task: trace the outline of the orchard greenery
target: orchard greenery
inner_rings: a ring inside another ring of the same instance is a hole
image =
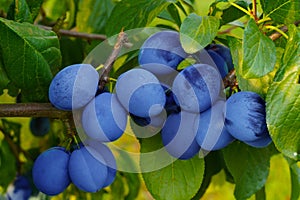
[[[268,199],[265,193],[271,158],[275,155],[283,155],[289,165],[291,185],[290,200],[297,200],[300,196],[300,28],[300,2],[296,0],[235,0],[212,0],[207,3],[194,0],[70,0],[34,0],[2,0],[0,4],[0,99],[14,98],[15,103],[0,103],[0,199],[50,199],[53,195],[60,199],[137,199],[151,197],[163,200],[201,199],[209,186],[214,175],[223,170],[227,181],[234,184],[234,198],[243,200],[254,196],[258,199]],[[142,156],[136,161],[126,154],[116,153],[109,148],[109,144],[118,144],[141,155],[164,149],[159,157],[150,159]],[[101,56],[106,59],[102,63],[85,63],[96,47],[103,42],[109,47]],[[130,30],[145,31],[144,39],[136,51],[125,51],[135,46],[139,38],[127,38],[123,34]],[[119,164],[125,164],[132,169],[138,168],[141,174],[118,170]],[[172,83],[161,81],[168,76],[174,77]],[[152,33],[150,27],[162,28]],[[123,133],[129,130],[133,133],[129,136]],[[16,120],[9,117],[28,117]]]

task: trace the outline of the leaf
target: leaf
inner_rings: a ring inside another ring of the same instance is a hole
[[[289,28],[289,39],[288,39],[284,54],[282,58],[282,62],[278,72],[275,77],[275,81],[280,81],[285,77],[298,71],[300,67],[300,56],[299,58],[300,52],[300,32],[295,25],[290,25]]]
[[[236,184],[234,192],[236,199],[246,199],[250,197],[262,188],[265,184],[268,176],[270,165],[270,157],[274,154],[273,149],[269,148],[254,148],[245,144],[241,142],[237,141],[225,148],[223,150],[224,159],[229,171],[232,175]]]
[[[7,86],[10,81],[8,78],[4,69],[4,67],[1,57],[1,52],[0,55],[0,95],[4,94],[3,93],[3,90],[7,88]]]
[[[143,178],[146,185],[148,189],[154,198],[158,200],[167,200],[171,199],[174,200],[191,199],[197,192],[200,187],[203,178],[204,168],[204,159],[199,158],[197,154],[193,159],[185,160],[177,160],[167,154],[163,147],[161,143],[161,138],[160,134],[156,134],[155,136],[147,139],[142,139],[141,148],[142,155],[148,152],[154,153],[153,157],[146,159],[145,156],[141,156],[141,166],[142,170],[146,169],[151,172],[146,172],[142,173]],[[154,171],[150,171],[151,168],[154,169],[158,166],[163,166],[165,162],[170,162],[169,165],[165,166]],[[157,150],[155,154],[155,149],[161,149],[162,151]]]
[[[299,68],[298,73],[291,74],[282,81],[280,82],[274,82],[269,89],[267,94],[266,101],[266,118],[269,132],[276,147],[286,156],[296,160],[300,160],[300,117],[299,113],[300,107],[300,84],[297,84],[299,78],[300,70]]]
[[[274,21],[278,23],[280,23],[289,24],[294,22],[299,19],[300,15],[299,11],[300,9],[300,1],[298,0],[275,0],[277,1],[271,0],[261,0],[261,2],[262,8],[266,17],[270,17]]]
[[[41,6],[43,2],[43,0],[26,0],[27,3],[29,7],[31,14],[33,20],[37,17],[40,12]]]
[[[123,175],[124,178],[126,179],[127,185],[129,189],[128,194],[126,194],[125,198],[123,199],[128,200],[136,199],[139,193],[141,184],[139,176],[139,174],[135,173],[128,173],[124,172]]]
[[[295,161],[291,159],[286,157],[286,159],[288,162],[290,166],[291,185],[292,186],[291,199],[292,200],[299,200],[300,194],[300,165]]]
[[[0,141],[0,184],[6,191],[7,186],[13,181],[15,176],[16,176],[16,161],[15,157],[11,151],[8,143],[4,140],[2,141]]]
[[[124,0],[118,3],[117,3],[112,12],[108,20],[107,24],[110,24],[106,28],[106,35],[111,36],[120,32],[123,27],[126,31],[135,28],[144,27],[153,21],[154,18],[158,16],[158,14],[164,10],[168,5],[172,3],[176,3],[177,0],[150,0],[152,1],[146,0]]]
[[[221,23],[221,25],[223,25],[238,19],[245,15],[246,14],[242,11],[233,6],[229,6],[231,7],[227,8],[224,10],[223,11]],[[235,3],[240,6],[246,9],[247,9],[248,5],[245,1],[236,1]]]
[[[111,187],[110,185],[112,191],[111,194],[111,199],[124,199],[125,194],[125,190],[124,185],[125,185],[124,180],[123,180],[121,175],[119,174],[121,173],[117,173],[114,181],[111,185]]]
[[[273,71],[276,61],[276,50],[275,45],[271,39],[261,33],[258,27],[253,19],[250,19],[244,31],[243,52],[243,64],[241,70],[241,75],[245,78],[258,78],[263,76]]]
[[[30,9],[26,1],[27,0],[20,0],[16,1],[13,1],[13,2],[10,7],[8,13],[8,19],[11,19],[18,22],[26,22],[33,23],[33,20]]]
[[[178,26],[180,26],[182,22],[181,21],[181,20],[178,8],[174,5],[176,4],[170,4],[167,8],[168,11]]]
[[[194,13],[193,13],[186,17],[182,24],[180,28],[180,38],[182,45],[184,49],[187,53],[194,53],[202,49],[209,44],[210,44],[217,34],[219,27],[220,23],[218,18],[211,16],[205,16],[203,17],[198,15]]]
[[[61,65],[61,57],[58,38],[54,32],[43,30],[33,25],[26,23],[18,23],[0,18],[0,44],[2,51],[2,56],[5,69],[8,77],[16,87],[20,88],[24,97],[30,101],[47,101],[48,97],[48,88],[52,78],[51,69]]]
[[[79,32],[98,33],[103,33],[104,28],[114,6],[114,5],[111,0],[103,0],[99,1],[95,0],[79,0],[78,6],[78,10],[76,20],[76,24]]]

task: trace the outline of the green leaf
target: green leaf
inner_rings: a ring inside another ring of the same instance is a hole
[[[286,159],[288,162],[290,166],[291,185],[292,186],[291,199],[292,200],[299,200],[300,196],[300,163],[297,164],[297,162],[291,159],[286,157]]]
[[[0,184],[5,190],[9,184],[13,181],[15,176],[16,176],[16,160],[14,154],[12,153],[8,143],[5,140],[1,141],[0,142]]]
[[[267,18],[268,17],[272,18],[272,20],[278,23],[280,23],[289,24],[294,22],[299,19],[300,15],[299,11],[300,9],[300,1],[298,0],[261,0],[261,4],[265,14]]]
[[[27,0],[17,0],[19,1],[14,1],[11,5],[8,14],[8,19],[12,19],[18,22],[26,22],[33,23],[33,17],[32,17],[30,9],[26,1]]]
[[[78,6],[78,10],[76,20],[76,24],[79,32],[98,33],[103,33],[104,28],[114,6],[114,5],[111,0],[103,0],[99,1],[95,0],[79,0]]]
[[[33,20],[37,17],[40,12],[41,6],[43,2],[43,0],[26,0],[27,3],[29,7],[31,14]]]
[[[140,180],[139,175],[138,173],[125,173],[124,171],[123,176],[126,180],[129,190],[124,199],[127,200],[137,199],[136,198],[139,193],[141,184]]]
[[[3,90],[7,88],[7,86],[10,81],[7,76],[6,72],[5,72],[3,63],[1,57],[1,52],[0,54],[0,95],[4,94],[3,93]]]
[[[142,170],[146,168],[149,169],[153,166],[153,169],[158,166],[165,162],[170,164],[164,167],[154,171],[146,172],[142,173],[143,178],[148,189],[154,198],[158,200],[167,200],[171,199],[174,200],[191,199],[197,192],[200,187],[203,178],[204,168],[204,159],[199,158],[197,154],[193,159],[185,160],[177,160],[167,154],[163,147],[160,134],[159,133],[154,136],[150,138],[142,139],[141,142],[141,150],[142,154],[148,152],[148,153],[154,151],[158,149],[162,149],[162,151],[158,151],[158,156],[153,155],[152,159],[141,156],[141,168]]]
[[[266,110],[267,114],[266,118],[269,131],[275,145],[278,149],[280,151],[288,157],[296,160],[300,160],[300,117],[299,113],[300,107],[300,84],[298,84],[299,79],[300,69],[299,68],[297,73],[291,74],[282,81],[280,82],[274,82],[269,89],[266,100],[267,104]]]
[[[18,23],[0,18],[0,44],[2,51],[3,62],[7,75],[14,85],[22,90],[22,94],[30,101],[47,101],[48,97],[48,88],[52,78],[51,69],[61,65],[61,54],[59,48],[59,42],[55,32],[43,30],[36,26],[26,23]]]
[[[270,147],[266,148],[254,148],[247,145],[241,142],[237,141],[225,148],[223,150],[224,159],[229,171],[232,175],[236,184],[234,192],[236,199],[246,199],[250,197],[262,188],[265,184],[268,176],[270,165],[270,158],[274,152]]]
[[[144,27],[151,23],[155,17],[157,17],[159,13],[163,11],[168,5],[172,3],[176,3],[176,0],[150,0],[152,1],[146,0],[124,0],[118,3],[117,3],[112,12],[108,20],[107,24],[110,24],[106,28],[106,35],[111,36],[118,33],[124,28],[124,30],[129,30],[135,28]]]
[[[282,62],[278,72],[275,77],[275,81],[280,81],[285,77],[298,71],[299,71],[300,61],[300,56],[299,58],[300,52],[300,32],[295,25],[290,25],[289,28],[289,39],[288,39],[284,54],[282,58]]]
[[[182,24],[180,28],[180,38],[182,45],[184,49],[187,53],[194,53],[202,49],[206,46],[211,43],[217,34],[219,28],[220,22],[218,18],[211,16],[198,16],[197,14],[193,13],[186,17]]]
[[[224,10],[223,11],[221,23],[221,25],[223,25],[238,19],[245,15],[246,14],[242,11],[233,6],[229,6],[231,7],[227,8]],[[240,6],[246,9],[247,9],[248,5],[245,1],[236,1],[235,3]]]
[[[178,7],[177,9],[176,4],[170,4],[167,8],[168,11],[178,26],[180,26],[182,22],[181,23],[181,19],[180,17]]]
[[[263,76],[273,71],[276,61],[276,50],[275,45],[272,40],[260,32],[258,27],[253,19],[250,19],[246,27],[244,32],[243,51],[243,64],[241,70],[241,75],[245,78],[258,78]]]
[[[11,3],[11,0],[1,0],[0,3],[0,10],[4,10],[2,11],[7,12]]]
[[[125,194],[125,190],[124,186],[125,184],[123,179],[121,175],[119,174],[121,173],[117,173],[116,176],[115,180],[114,181],[111,185],[110,187],[112,191],[111,194],[111,199],[124,199]]]

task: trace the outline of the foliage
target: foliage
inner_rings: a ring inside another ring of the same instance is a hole
[[[232,1],[226,0],[211,0],[205,16],[198,14],[203,4],[193,0],[86,0],[49,0],[45,1],[35,0],[1,0],[0,5],[0,95],[4,96],[4,92],[15,98],[21,94],[21,102],[48,103],[48,87],[54,75],[61,69],[71,64],[82,62],[91,50],[102,41],[96,40],[70,37],[57,31],[62,28],[68,30],[112,36],[123,30],[154,26],[172,29],[180,32],[182,47],[189,53],[195,53],[211,43],[220,43],[230,47],[239,89],[243,91],[253,91],[261,95],[266,102],[267,120],[268,129],[273,141],[269,147],[256,149],[236,141],[223,150],[219,150],[214,158],[216,165],[211,164],[210,157],[203,159],[196,157],[188,161],[176,161],[163,169],[138,175],[119,171],[115,181],[110,187],[93,194],[84,193],[72,186],[56,198],[64,199],[74,197],[80,198],[129,199],[141,198],[142,194],[137,192],[144,184],[155,199],[200,199],[209,185],[214,174],[222,170],[226,172],[227,180],[235,184],[234,194],[236,199],[246,199],[257,193],[257,197],[263,193],[270,168],[270,160],[273,155],[279,153],[285,156],[289,164],[291,176],[291,199],[295,200],[300,197],[300,114],[300,30],[298,26],[300,18],[300,0],[260,0],[260,2],[243,0]],[[0,185],[4,192],[17,174],[28,174],[37,155],[50,146],[68,143],[67,129],[62,123],[52,120],[50,135],[38,139],[31,137],[29,131],[21,128],[22,122],[17,123],[3,118],[0,122]],[[123,72],[137,65],[137,53],[128,52],[117,60],[111,72],[111,77],[116,78]],[[148,152],[156,145],[162,145],[155,138],[138,140],[141,152]],[[48,199],[35,190],[32,195],[39,199]],[[42,28],[40,25],[53,26],[52,30]],[[30,143],[23,138],[35,141]],[[278,38],[278,31],[282,36]]]

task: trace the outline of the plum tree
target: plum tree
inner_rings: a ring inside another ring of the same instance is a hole
[[[85,132],[88,136],[92,138],[100,141],[105,142],[113,141],[119,138],[123,133],[126,127],[127,121],[127,113],[126,111],[119,102],[117,98],[116,94],[113,94],[106,92],[97,96],[93,99],[88,104],[84,109],[82,115],[82,125]]]
[[[68,166],[70,157],[70,153],[66,151],[66,149],[62,147],[53,147],[40,154],[34,163],[32,171],[32,175],[34,183],[38,190],[48,195],[56,195],[64,191],[70,183],[70,180],[68,170]]]
[[[132,69],[122,74],[117,80],[116,87],[116,93],[119,100],[128,112],[140,117],[148,117],[160,114],[164,107],[166,100],[165,94],[163,89],[160,84],[158,79],[150,72],[143,69]]]
[[[74,150],[71,155],[68,167],[70,178],[73,184],[80,189],[87,192],[96,192],[102,188],[103,188],[106,182],[108,175],[108,169],[101,154],[93,149],[93,148],[89,146],[85,146],[78,149]]]
[[[248,91],[241,91],[230,96],[226,104],[226,111],[225,124],[226,128],[233,137],[237,139],[245,142],[254,146],[267,146],[271,141],[268,131],[266,121],[265,101],[256,93]]]
[[[172,90],[181,108],[186,111],[198,113],[206,110],[218,99],[221,88],[221,79],[218,71],[213,67],[209,65],[205,64],[196,64],[190,66],[186,68],[177,75],[174,81],[172,86]]]
[[[75,64],[64,68],[60,71],[56,75],[52,80],[49,89],[49,99],[52,104],[59,109],[64,110],[70,110],[82,108],[84,106],[95,96],[98,87],[99,75],[95,68],[89,64]]]
[[[139,55],[138,57],[139,63],[143,69],[145,69],[157,75],[164,75],[169,74],[173,72],[177,69],[178,64],[188,56],[181,46],[179,37],[179,33],[175,31],[171,31],[161,31],[156,33],[152,35],[145,41],[140,49]]]

